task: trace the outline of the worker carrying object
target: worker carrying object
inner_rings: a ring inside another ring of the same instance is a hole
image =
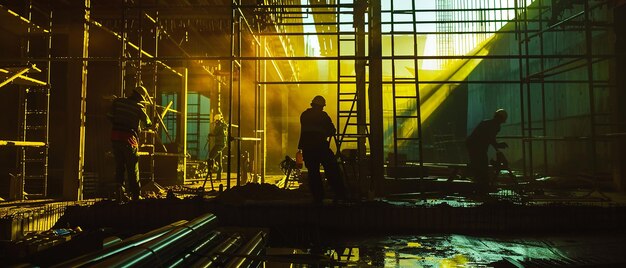
[[[471,134],[466,138],[466,144],[469,156],[469,168],[471,175],[482,190],[486,190],[490,181],[488,170],[489,166],[488,157],[488,148],[490,144],[492,146],[496,149],[508,148],[507,144],[503,142],[499,143],[496,141],[496,137],[500,129],[502,123],[506,122],[508,116],[506,111],[503,109],[498,109],[494,114],[493,119],[484,120],[478,124]]]
[[[116,98],[113,102],[111,109],[108,116],[112,124],[111,143],[116,165],[115,176],[121,199],[125,194],[125,190],[124,186],[125,182],[130,192],[130,196],[133,201],[139,199],[140,191],[139,171],[138,160],[138,136],[141,131],[142,124],[147,127],[153,126],[146,112],[145,103],[145,98],[142,92],[148,92],[140,86],[134,89],[130,97],[124,98]],[[127,180],[124,179],[125,173],[127,174]]]
[[[323,109],[326,104],[325,99],[321,96],[315,96],[311,103],[311,107],[304,111],[300,116],[301,130],[298,148],[302,153],[305,165],[308,171],[308,178],[313,201],[318,204],[322,202],[324,195],[322,181],[320,171],[320,164],[324,167],[325,173],[331,187],[335,193],[335,200],[345,199],[346,191],[339,171],[339,167],[333,152],[329,146],[329,137],[331,137],[336,133],[336,129],[331,119]]]

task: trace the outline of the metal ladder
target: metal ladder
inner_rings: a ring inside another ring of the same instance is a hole
[[[47,196],[48,160],[48,155],[49,99],[50,87],[48,85],[25,88],[22,105],[24,116],[21,124],[21,140],[26,141],[43,142],[44,146],[36,146],[22,147],[20,155],[20,161],[21,173],[23,177],[23,190],[28,196],[43,197]]]
[[[30,146],[22,147],[19,153],[19,164],[22,177],[22,193],[26,193],[28,197],[36,197],[43,198],[47,196],[48,192],[48,161],[49,139],[49,121],[50,93],[51,87],[50,82],[50,75],[51,61],[40,61],[38,62],[27,62],[31,69],[38,71],[32,77],[45,82],[45,84],[29,85],[21,88],[20,95],[21,107],[23,114],[20,123],[20,137],[21,141],[42,142],[42,146]],[[44,51],[46,57],[51,57],[52,34],[52,11],[48,11],[48,30],[42,35],[32,35],[29,27],[28,36],[25,36],[24,55],[28,57],[33,56],[33,51]],[[31,20],[35,9],[31,2],[28,7],[28,19]],[[37,64],[42,67],[40,71],[36,66]]]
[[[189,122],[195,120],[195,131],[190,131],[189,124],[187,130],[187,148],[189,154],[194,156],[200,161],[199,155],[202,148],[199,146],[201,145],[200,130],[200,94],[195,92],[195,96],[192,94],[188,94],[187,111],[187,121]],[[197,101],[194,103],[189,101],[189,97],[191,97],[194,96]]]
[[[359,111],[357,103],[362,100],[358,99],[356,82],[358,78],[356,74],[357,60],[349,60],[353,63],[355,74],[350,73],[346,73],[345,67],[342,71],[342,62],[346,62],[346,60],[337,60],[337,119],[338,133],[336,141],[337,145],[337,152],[339,153],[345,144],[352,148],[358,148],[358,142],[369,137],[369,123],[359,123],[357,117],[362,113],[367,111]],[[356,56],[357,50],[357,41],[356,32],[352,32],[348,33],[341,30],[342,23],[340,14],[342,12],[338,12],[337,19],[337,54],[339,57],[344,56]],[[342,54],[342,48],[351,47],[353,51],[349,51]],[[341,9],[354,9],[357,7],[336,7],[341,11],[345,11]],[[348,68],[348,71],[352,70]]]
[[[415,9],[415,2],[412,2],[412,10],[394,10],[394,1],[391,2],[391,62],[392,74],[391,80],[392,108],[393,116],[392,120],[393,130],[393,159],[389,159],[390,166],[396,168],[399,166],[399,153],[407,154],[406,163],[418,163],[422,171],[423,169],[423,156],[421,116],[419,89],[419,73],[417,41],[417,27],[414,22],[413,24],[413,62],[415,73],[415,78],[405,77],[397,77],[396,68],[396,61],[395,32],[394,17],[398,14],[405,14],[409,12],[412,14],[412,20],[417,21]],[[414,91],[398,94],[398,84],[407,85],[414,84]],[[410,121],[415,121],[416,130],[413,130],[409,133],[404,133],[406,128],[405,124],[410,123]],[[408,154],[417,151],[417,156],[410,157]],[[420,172],[419,177],[423,178],[424,172]],[[409,107],[401,110],[400,111],[399,106]],[[403,150],[400,150],[399,145],[401,145]],[[394,172],[397,178],[398,172]]]

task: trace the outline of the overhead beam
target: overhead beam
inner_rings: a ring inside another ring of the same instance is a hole
[[[155,59],[157,63],[164,67],[171,72],[181,77],[184,75],[175,70],[171,67],[160,60],[157,59],[152,55],[148,52],[142,49],[137,45],[125,38],[120,34],[106,27],[100,23],[94,20],[90,19],[87,22],[91,25],[95,26],[107,32],[115,37],[119,40],[126,43],[128,45],[138,51],[144,56],[151,59]],[[136,60],[134,58],[124,58],[128,60]],[[137,60],[145,60],[140,57],[136,59]],[[119,61],[119,58],[116,60]]]

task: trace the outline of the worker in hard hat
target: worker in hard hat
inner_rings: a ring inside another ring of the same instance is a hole
[[[488,148],[490,145],[497,149],[507,148],[509,146],[504,142],[497,143],[496,138],[497,135],[500,130],[502,124],[506,122],[508,115],[504,108],[496,110],[492,119],[484,120],[480,122],[466,140],[466,144],[469,156],[469,166],[470,173],[474,180],[482,191],[487,191],[490,181],[488,170],[489,166],[488,157]]]
[[[112,144],[112,149],[116,164],[115,177],[118,184],[118,192],[120,200],[126,199],[126,190],[124,184],[129,189],[131,200],[136,200],[140,198],[140,187],[138,157],[139,134],[142,130],[142,126],[149,127],[153,125],[146,112],[144,92],[148,92],[143,87],[139,86],[133,90],[132,94],[126,98],[117,98],[113,102],[108,116],[112,124],[111,140]],[[127,176],[125,180],[125,172]]]
[[[214,114],[214,124],[213,131],[208,135],[214,137],[214,143],[209,153],[207,161],[209,172],[211,172],[213,168],[217,174],[217,180],[221,180],[222,163],[221,162],[223,149],[227,146],[227,139],[228,125],[225,121],[221,113]]]
[[[326,105],[326,100],[321,96],[315,96],[311,103],[311,107],[304,111],[300,116],[301,130],[298,149],[302,151],[303,157],[308,174],[309,187],[315,203],[321,204],[324,197],[323,186],[320,171],[320,164],[324,167],[325,174],[328,181],[335,194],[335,200],[339,200],[344,199],[346,190],[339,172],[339,167],[333,152],[329,146],[329,137],[331,137],[336,133],[336,129],[331,119],[323,109]]]

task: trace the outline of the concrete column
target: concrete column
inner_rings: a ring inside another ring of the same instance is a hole
[[[357,112],[358,134],[363,135],[367,134],[367,128],[366,124],[367,120],[366,85],[366,59],[357,59],[355,62],[356,84],[357,100]],[[356,51],[355,55],[358,57],[365,57],[366,53],[365,48],[366,43],[365,32],[365,15],[367,7],[367,2],[364,0],[357,0],[354,15],[354,24],[356,35]],[[357,146],[359,155],[359,169],[357,182],[362,183],[366,182],[366,179],[364,175],[369,166],[365,161],[361,161],[366,158],[366,138],[364,136],[358,138]],[[363,190],[365,185],[359,185],[359,190]]]
[[[623,1],[615,8],[614,13],[615,48],[617,54],[615,67],[616,87],[611,88],[610,96],[612,108],[612,122],[620,123],[614,127],[613,133],[626,133],[626,127],[622,124],[626,122],[626,106],[622,104],[626,103],[626,69],[626,51],[622,48],[626,47],[626,1]],[[621,191],[626,191],[626,139],[622,138],[613,139],[614,145],[610,147],[612,148],[613,171],[612,169],[614,185]]]
[[[82,200],[83,196],[83,183],[84,161],[86,108],[87,76],[88,61],[84,60],[82,61],[72,61],[68,63],[67,81],[66,122],[67,139],[65,145],[65,153],[63,185],[63,198],[69,200]],[[70,57],[79,57],[88,58],[89,28],[88,22],[90,14],[90,0],[84,0],[85,9],[83,10],[70,13],[73,18],[69,20],[69,33],[68,52]]]
[[[381,185],[384,179],[384,149],[383,110],[382,77],[382,61],[381,8],[381,4],[380,0],[371,0],[369,3],[369,61],[369,78],[370,82],[368,92],[369,97],[370,125],[370,141],[372,188],[370,189],[380,193]]]

